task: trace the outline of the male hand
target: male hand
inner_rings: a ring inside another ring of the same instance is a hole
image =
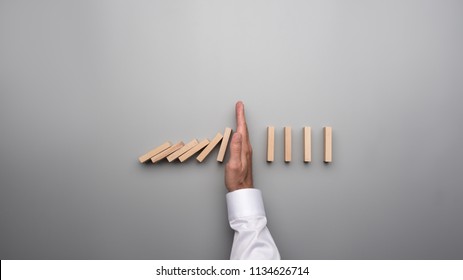
[[[236,103],[236,132],[233,134],[230,145],[230,158],[225,168],[225,185],[229,192],[244,188],[253,188],[252,169],[252,148],[249,139],[248,131],[244,111],[244,104],[240,101]]]

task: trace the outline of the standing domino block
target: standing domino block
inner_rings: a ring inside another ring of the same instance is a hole
[[[209,154],[221,140],[222,140],[223,136],[221,133],[217,133],[216,135],[208,145],[199,155],[196,159],[200,162],[202,162]]]
[[[169,155],[178,150],[184,146],[184,143],[181,141],[172,146],[160,153],[151,158],[152,163],[155,163],[165,158]]]
[[[332,128],[328,126],[326,127],[324,127],[324,162],[328,163],[332,162]]]
[[[217,158],[217,161],[222,162],[223,162],[226,151],[230,137],[232,130],[232,129],[227,127],[224,132],[223,138],[222,141]]]
[[[304,127],[303,130],[303,134],[304,152],[304,162],[311,162],[311,127]]]
[[[275,135],[273,126],[268,126],[267,129],[267,162],[273,162],[274,160],[274,137]]]
[[[207,146],[209,144],[209,140],[208,139],[204,139],[204,140],[200,142],[192,148],[182,155],[179,158],[180,161],[183,162],[185,161],[203,148]]]
[[[143,163],[147,161],[156,155],[170,147],[172,144],[168,141],[150,151],[144,155],[140,156],[139,159],[140,163]]]
[[[291,153],[292,155],[291,148],[291,127],[284,127],[284,161],[286,162],[290,162],[291,160]]]
[[[195,146],[199,143],[196,139],[194,139],[188,143],[181,148],[170,155],[167,158],[168,161],[171,162],[176,159],[183,154]]]

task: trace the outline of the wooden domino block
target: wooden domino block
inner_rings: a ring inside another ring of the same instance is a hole
[[[273,126],[268,126],[267,129],[267,161],[269,162],[273,162],[274,160],[274,137],[275,135]]]
[[[147,161],[156,155],[170,147],[172,144],[168,141],[157,147],[145,154],[139,157],[140,164],[141,163],[143,163]]]
[[[181,140],[181,142],[179,142],[158,154],[151,158],[151,160],[154,164],[155,163],[165,158],[169,155],[178,150],[184,146],[184,144]]]
[[[224,132],[223,138],[222,141],[217,158],[217,161],[222,162],[223,162],[228,144],[232,130],[231,128],[226,128]]]
[[[332,162],[332,128],[327,126],[328,127],[324,127],[324,162],[328,163]]]
[[[183,162],[185,161],[203,148],[207,146],[210,143],[208,139],[204,139],[192,148],[182,155],[179,158],[180,161]]]
[[[202,162],[209,154],[221,140],[222,140],[223,136],[221,133],[217,133],[216,135],[203,151],[202,151],[196,159],[198,160],[196,161]]]
[[[291,148],[291,127],[284,127],[284,161],[286,162],[290,162],[291,160],[291,153],[292,155]]]
[[[304,162],[311,162],[311,127],[303,127],[303,134],[304,152]]]
[[[184,145],[183,147],[171,154],[167,157],[167,159],[170,163],[171,162],[176,159],[189,150],[195,146],[199,143],[196,139],[193,139],[193,140]]]

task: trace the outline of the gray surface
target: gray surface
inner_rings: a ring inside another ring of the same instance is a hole
[[[463,174],[462,170],[463,116],[463,1],[21,1],[13,0],[0,3],[0,259],[226,259],[229,255],[233,235],[227,224],[223,180],[223,167],[214,160],[217,151],[203,163],[143,165],[137,163],[137,157],[162,142],[210,137],[227,126],[234,126],[234,101],[241,99],[245,101],[254,150],[255,185],[263,189],[270,229],[285,259],[463,259]],[[265,127],[271,124],[277,127],[277,161],[269,166],[265,161]],[[322,164],[322,128],[332,124],[334,136],[334,162],[330,165]],[[300,147],[303,124],[313,127],[313,163],[304,166]],[[294,127],[294,162],[283,164],[282,128],[286,124]]]

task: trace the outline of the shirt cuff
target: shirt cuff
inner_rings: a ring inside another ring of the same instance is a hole
[[[239,218],[251,216],[266,216],[261,191],[257,189],[251,188],[247,188],[245,189],[241,189],[231,192],[227,193],[226,198],[227,202],[228,214],[228,218],[230,221]]]

